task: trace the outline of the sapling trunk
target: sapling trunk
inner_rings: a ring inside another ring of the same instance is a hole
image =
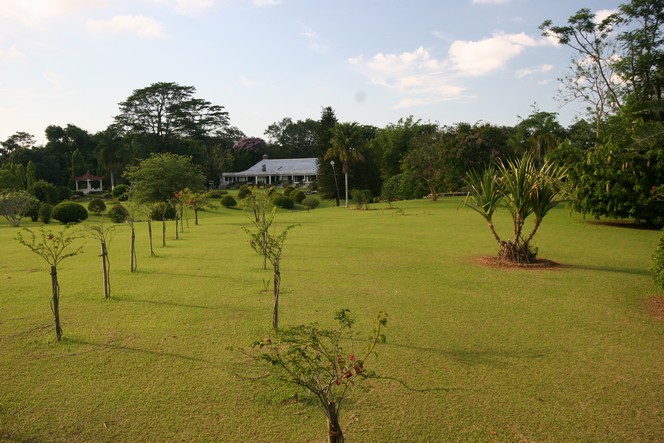
[[[175,217],[175,239],[178,240],[179,238],[179,234],[178,230],[179,226],[178,224],[180,220],[181,223],[181,220],[176,210]]]
[[[335,402],[329,402],[327,406],[326,416],[327,420],[328,434],[328,443],[343,443],[344,439],[342,430],[339,424],[339,420],[337,408]]]
[[[280,288],[280,274],[279,261],[277,258],[273,263],[273,285],[274,297],[273,320],[273,327],[276,331],[278,329],[279,313],[278,306],[279,302]]]
[[[162,218],[162,247],[165,247],[166,245],[166,227],[165,218]]]
[[[51,272],[50,270],[52,285],[52,298],[51,305],[54,316],[56,337],[56,341],[60,341],[63,334],[60,323],[59,308],[59,287],[57,275],[57,267],[51,264]]]
[[[197,227],[198,223],[198,209],[194,209],[195,215],[195,224]]]
[[[111,294],[110,279],[109,270],[110,272],[110,262],[108,258],[108,254],[107,247],[105,241],[101,241],[101,251],[102,265],[103,275],[104,295],[105,299],[109,299]]]
[[[148,226],[149,238],[150,256],[153,257],[157,254],[154,253],[153,244],[153,233],[152,228],[151,219],[148,219]]]
[[[130,257],[130,272],[134,272],[136,270],[137,266],[137,260],[135,246],[135,229],[133,225],[131,227],[131,236]]]

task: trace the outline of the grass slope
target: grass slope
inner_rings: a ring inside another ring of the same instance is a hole
[[[497,249],[482,219],[468,209],[458,209],[458,198],[400,203],[397,210],[358,211],[326,206],[312,211],[281,212],[275,222],[277,229],[299,222],[286,242],[282,265],[281,325],[315,322],[331,326],[333,313],[341,307],[350,308],[358,319],[358,330],[370,331],[372,320],[381,309],[389,312],[388,343],[380,348],[373,370],[401,380],[410,388],[392,380],[374,380],[354,393],[341,418],[349,442],[450,441],[664,441],[663,323],[645,313],[645,300],[657,291],[647,271],[658,232],[589,224],[559,208],[548,216],[535,239],[541,256],[565,265],[555,269],[522,270],[485,267],[477,263],[476,257],[493,254]],[[325,441],[324,416],[306,401],[292,401],[292,389],[254,380],[269,370],[228,348],[247,346],[271,329],[271,295],[259,292],[271,274],[261,269],[261,259],[250,249],[241,227],[249,224],[241,211],[221,208],[201,213],[200,226],[190,225],[176,242],[171,221],[165,249],[155,234],[156,257],[149,258],[146,223],[137,225],[138,273],[129,273],[129,229],[121,224],[111,245],[112,300],[104,301],[98,245],[86,239],[84,254],[65,260],[60,267],[63,343],[55,344],[49,301],[51,283],[46,264],[14,240],[17,230],[0,222],[0,361],[3,369],[0,387],[0,441],[220,441]],[[498,229],[509,230],[507,218],[498,218]],[[39,224],[23,223],[38,230]]]

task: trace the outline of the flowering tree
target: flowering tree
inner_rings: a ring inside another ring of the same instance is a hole
[[[376,376],[375,372],[365,369],[367,360],[376,355],[375,350],[378,344],[386,342],[386,338],[382,331],[386,325],[388,317],[385,312],[378,313],[368,347],[363,353],[356,353],[354,344],[356,336],[353,330],[354,321],[348,309],[341,309],[336,313],[335,318],[339,325],[335,330],[320,329],[317,325],[302,325],[280,330],[273,336],[254,343],[253,348],[258,352],[252,356],[256,359],[268,362],[275,368],[279,381],[300,387],[310,392],[318,400],[318,404],[327,420],[328,443],[342,443],[344,439],[340,421],[340,412],[349,392],[357,381],[365,380]]]
[[[59,310],[60,288],[58,281],[57,271],[57,267],[62,260],[81,253],[82,245],[70,252],[65,252],[71,245],[75,237],[65,234],[70,225],[66,225],[64,229],[58,233],[48,232],[41,228],[40,239],[38,239],[33,232],[28,229],[23,229],[30,234],[30,238],[25,238],[19,231],[17,239],[19,242],[44,259],[50,266],[51,283],[52,289],[51,307],[54,317],[55,324],[56,340],[60,341],[63,333],[61,328]]]

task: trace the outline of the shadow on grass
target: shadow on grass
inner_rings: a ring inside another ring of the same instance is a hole
[[[559,266],[564,269],[572,269],[603,272],[618,273],[628,274],[635,275],[644,275],[648,276],[651,275],[649,271],[645,269],[638,269],[621,267],[617,267],[594,265],[572,265],[564,264]]]
[[[474,365],[508,366],[508,361],[525,359],[529,360],[542,358],[546,355],[541,352],[514,351],[487,349],[483,350],[463,349],[444,349],[400,344],[391,342],[391,346],[421,351],[438,353],[449,357],[463,364]]]
[[[126,297],[117,296],[113,298],[116,301],[124,301],[134,303],[138,303],[160,305],[178,307],[188,308],[205,309],[214,309],[213,307],[201,305],[188,304],[172,302],[151,300],[134,299]]]
[[[79,352],[69,353],[70,356],[74,356],[91,352],[98,350],[108,350],[125,351],[160,357],[167,357],[190,361],[202,362],[208,364],[212,363],[201,358],[168,352],[163,352],[146,349],[137,348],[123,345],[108,343],[95,343],[84,340],[73,338],[68,338],[67,342],[74,344],[88,346],[94,349],[83,350]]]

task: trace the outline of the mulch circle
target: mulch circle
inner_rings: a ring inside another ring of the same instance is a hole
[[[546,259],[538,259],[533,263],[514,263],[501,260],[495,256],[483,256],[476,258],[475,261],[480,264],[489,267],[511,269],[550,269],[561,268],[562,265],[554,261]]]

